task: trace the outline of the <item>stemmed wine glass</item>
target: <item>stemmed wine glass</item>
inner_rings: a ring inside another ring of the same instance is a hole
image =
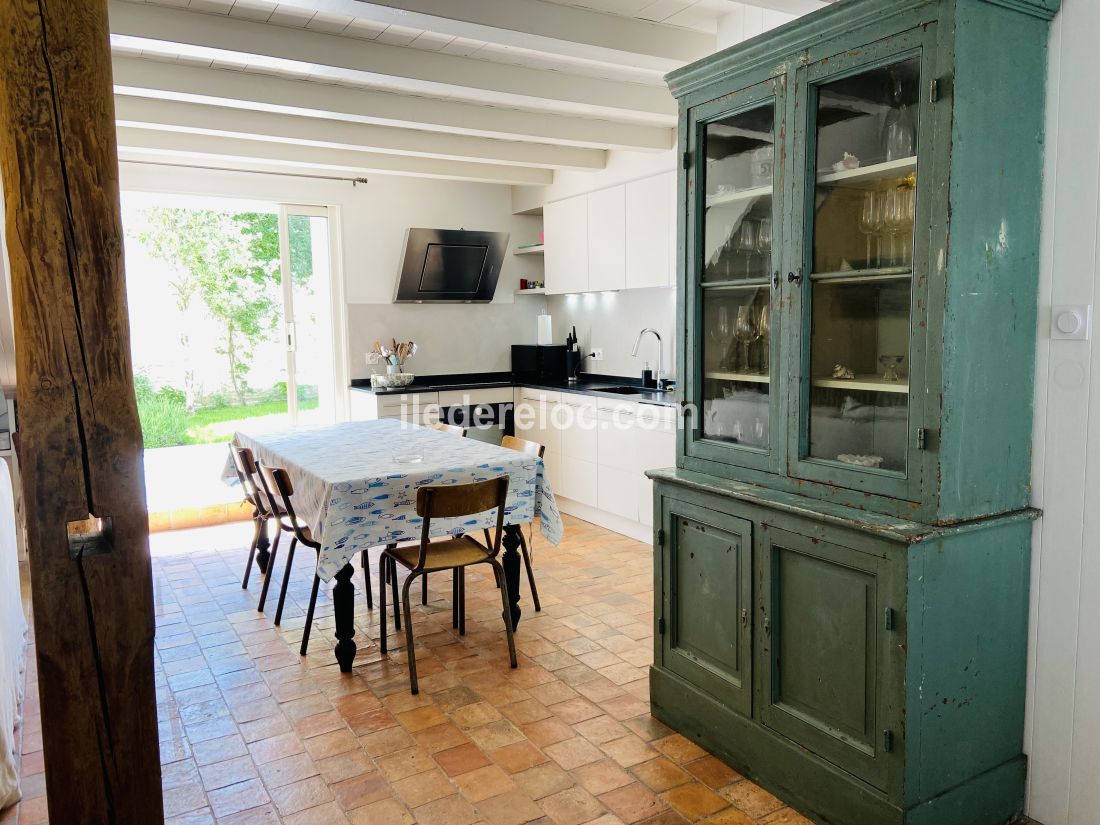
[[[769,352],[770,330],[770,308],[766,295],[759,317],[757,329],[757,336],[760,342],[760,347],[759,374],[766,375],[770,373],[770,356]]]
[[[756,240],[756,232],[757,226],[756,222],[747,219],[742,221],[738,236],[737,251],[745,256],[745,278],[751,277],[751,264],[752,256],[757,247]]]
[[[884,227],[888,237],[888,264],[895,267],[902,262],[896,251],[896,244],[898,236],[904,227],[905,223],[903,191],[895,187],[888,190],[884,193],[885,199],[883,215]]]
[[[730,338],[730,328],[728,307],[724,305],[718,307],[716,323],[710,331],[710,335],[713,342],[717,345],[722,347],[722,355],[718,367],[720,369],[729,369],[727,348]]]
[[[772,247],[772,221],[770,217],[760,218],[757,225],[756,250],[762,259],[765,274],[770,267],[770,262],[769,258]]]
[[[883,223],[883,217],[879,193],[872,191],[866,191],[864,195],[861,211],[859,215],[857,224],[859,231],[866,235],[866,257],[865,268],[871,268],[872,263],[871,254],[871,238],[881,230]],[[879,246],[876,264],[880,263],[881,255],[881,246]]]
[[[753,317],[751,304],[744,304],[738,307],[734,330],[734,337],[739,344],[740,354],[738,371],[746,373],[750,371],[749,356],[749,348],[758,336],[755,320]]]

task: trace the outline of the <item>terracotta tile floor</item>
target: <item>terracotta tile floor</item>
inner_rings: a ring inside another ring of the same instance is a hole
[[[404,652],[382,657],[376,642],[379,617],[356,595],[358,653],[353,674],[341,675],[333,659],[332,604],[323,589],[308,658],[297,657],[312,572],[306,552],[299,554],[281,629],[273,628],[274,598],[264,616],[254,610],[261,577],[254,575],[248,591],[240,589],[247,524],[168,534],[153,539],[157,619],[157,676],[166,816],[172,825],[285,823],[289,825],[521,825],[593,825],[707,823],[714,825],[805,825],[805,819],[649,715],[646,669],[651,660],[652,575],[650,547],[574,519],[567,519],[568,540],[556,550],[536,537],[533,548],[543,611],[535,614],[524,582],[524,615],[516,637],[521,667],[508,669],[499,598],[488,567],[474,568],[467,576],[467,634],[462,638],[451,627],[449,575],[432,576],[429,606],[413,605],[421,695],[410,695]],[[25,798],[17,811],[0,816],[2,825],[47,823],[36,690],[32,669],[22,746]],[[403,650],[403,639],[391,629],[390,644]]]

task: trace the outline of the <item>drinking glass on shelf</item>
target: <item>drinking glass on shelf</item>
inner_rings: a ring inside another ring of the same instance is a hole
[[[884,200],[881,193],[872,190],[865,192],[861,211],[859,215],[857,225],[860,232],[867,236],[867,256],[865,268],[881,266],[881,238],[877,237],[881,231],[884,223],[883,208]],[[876,236],[876,257],[873,264],[871,254],[871,238]]]
[[[737,251],[745,256],[745,278],[751,277],[751,266],[752,256],[756,249],[756,229],[757,225],[755,221],[746,219],[742,221],[738,235]]]
[[[738,307],[734,330],[734,336],[739,345],[739,353],[738,364],[734,367],[737,371],[746,373],[750,371],[749,360],[749,349],[753,341],[757,338],[758,334],[752,312],[752,307],[746,303]]]
[[[730,328],[728,307],[723,305],[718,307],[716,321],[710,332],[711,340],[717,345],[715,350],[721,353],[718,369],[728,369],[728,346],[730,339]]]
[[[885,192],[885,204],[883,217],[885,230],[889,239],[888,248],[888,262],[891,267],[901,265],[902,261],[896,250],[897,238],[904,228],[906,224],[904,205],[904,190],[893,187]]]
[[[759,374],[766,375],[770,373],[770,357],[769,353],[770,331],[770,307],[766,297],[759,316],[757,334],[760,344]]]
[[[762,260],[765,275],[770,267],[770,255],[772,247],[772,221],[770,217],[766,217],[760,219],[757,225],[756,249]]]
[[[900,77],[894,76],[892,80],[890,95],[890,108],[883,123],[882,148],[887,161],[901,160],[911,157],[916,154],[916,135],[917,127],[914,107],[906,101],[905,89]]]
[[[889,383],[899,383],[901,379],[899,372],[899,368],[904,358],[904,355],[883,355],[879,357],[880,364],[884,367],[883,381]]]

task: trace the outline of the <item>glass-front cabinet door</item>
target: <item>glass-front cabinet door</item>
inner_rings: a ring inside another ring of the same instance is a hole
[[[692,161],[688,176],[689,214],[694,215],[694,231],[687,232],[687,316],[696,322],[688,325],[686,399],[695,407],[687,422],[686,454],[766,470],[776,470],[784,442],[779,432],[780,319],[774,302],[785,233],[783,223],[785,80],[783,76],[747,88],[694,108],[689,137]]]
[[[923,386],[923,340],[928,240],[914,229],[929,226],[921,177],[926,165],[922,152],[930,135],[925,108],[930,71],[922,46],[925,32],[918,30],[800,68],[798,87],[803,90],[796,125],[798,152],[794,185],[794,259],[800,267],[790,273],[792,296],[792,424],[797,422],[797,437],[790,438],[792,476],[914,500],[919,497],[922,408],[911,389]]]

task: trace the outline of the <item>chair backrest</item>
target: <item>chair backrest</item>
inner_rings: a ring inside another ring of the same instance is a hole
[[[498,554],[501,541],[509,478],[505,475],[492,479],[464,484],[426,486],[419,489],[417,494],[416,511],[423,519],[418,569],[423,566],[427,549],[430,542],[430,523],[433,518],[458,518],[480,514],[495,509],[497,513],[495,537],[489,550],[491,557]]]
[[[501,446],[505,448],[525,453],[534,457],[544,458],[545,446],[534,441],[518,438],[514,436],[506,435],[502,439]]]
[[[461,437],[465,437],[467,433],[467,429],[457,425],[448,424],[441,422],[434,422],[431,426],[438,431],[444,433]]]
[[[260,497],[260,493],[255,481],[257,468],[252,451],[248,448],[238,446],[230,442],[229,449],[234,468],[246,499],[261,513],[266,513],[266,507]]]
[[[287,516],[286,526],[290,526],[298,540],[311,546],[317,546],[311,537],[306,535],[302,529],[296,516],[292,503],[293,485],[287,472],[281,468],[274,468],[261,464],[259,468],[259,477],[265,493],[269,500],[273,512],[278,513],[281,505]]]

